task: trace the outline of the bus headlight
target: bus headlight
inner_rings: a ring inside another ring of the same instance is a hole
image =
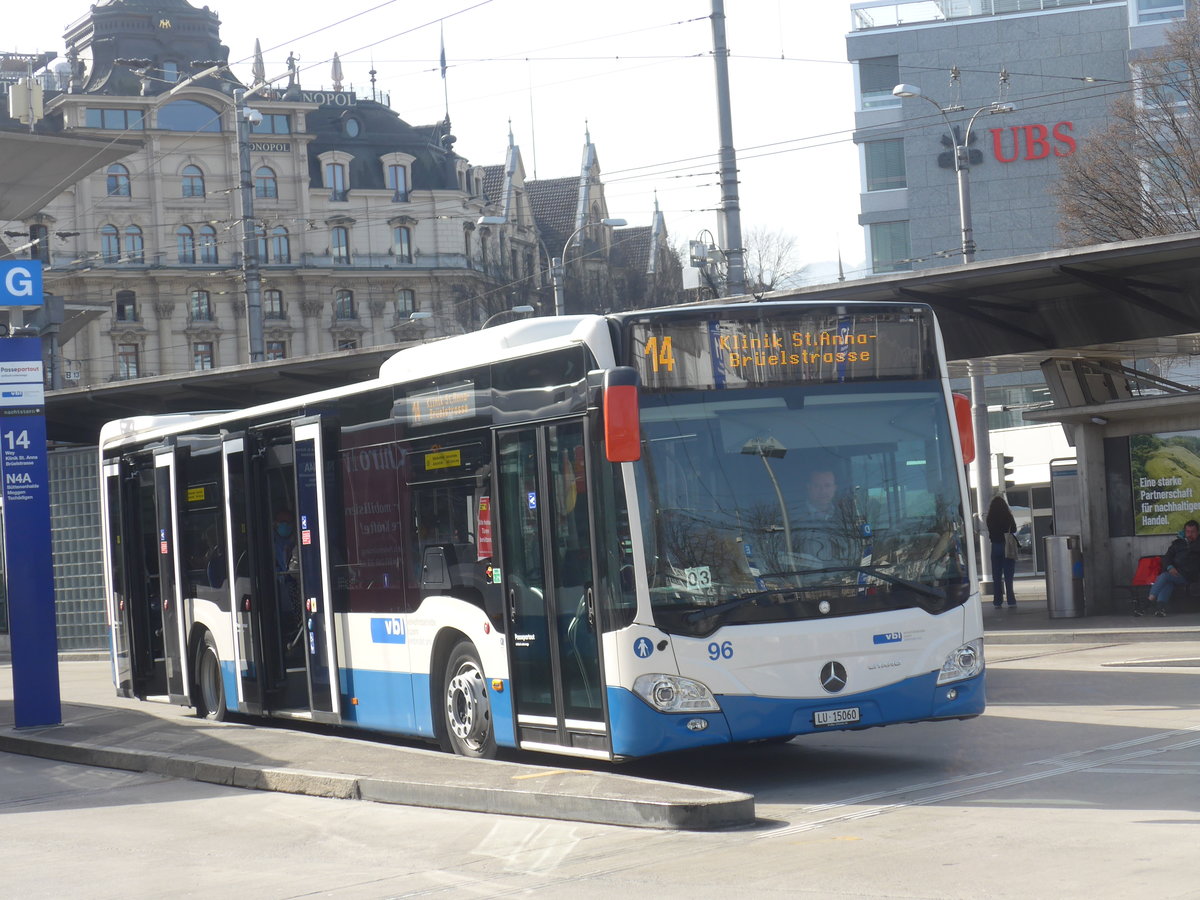
[[[976,639],[962,645],[951,652],[944,662],[937,679],[938,685],[966,679],[976,676],[983,670],[984,664],[983,644],[982,639]]]
[[[676,675],[660,674],[646,674],[638,677],[634,682],[633,689],[636,694],[657,710],[667,713],[692,712],[719,712],[720,708],[710,690],[703,683]]]

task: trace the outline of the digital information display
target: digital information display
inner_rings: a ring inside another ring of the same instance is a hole
[[[727,389],[791,383],[815,383],[908,378],[932,378],[937,376],[937,357],[930,314],[919,310],[888,310],[856,311],[775,309],[765,304],[747,310],[745,318],[731,318],[727,308],[712,316],[692,318],[675,317],[630,323],[631,364],[638,370],[643,389]]]
[[[397,401],[393,415],[411,425],[423,426],[446,423],[458,420],[473,418],[476,414],[476,392],[473,382],[463,382],[458,384],[421,392],[412,393]]]

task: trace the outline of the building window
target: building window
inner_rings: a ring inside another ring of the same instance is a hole
[[[137,263],[144,263],[144,241],[142,229],[135,225],[125,227],[124,236],[124,257],[126,262]]]
[[[340,290],[336,292],[335,299],[334,315],[335,319],[350,320],[357,319],[353,292],[348,290]]]
[[[899,81],[899,65],[897,56],[889,56],[863,59],[858,62],[860,90],[860,105],[863,110],[899,106],[902,100],[891,93]]]
[[[332,254],[334,263],[346,265],[350,263],[349,230],[346,226],[335,226],[332,230]]]
[[[912,266],[909,236],[909,223],[905,221],[873,224],[869,226],[872,262],[872,270],[875,274],[911,270]]]
[[[265,348],[265,357],[267,361],[276,360],[282,360],[287,358],[286,351],[286,341],[267,341]]]
[[[213,343],[209,341],[193,343],[193,370],[197,371],[210,370],[214,368],[214,358]]]
[[[116,227],[112,225],[106,225],[101,228],[101,254],[103,262],[108,263],[116,263],[120,261],[119,237],[119,233]]]
[[[120,322],[134,322],[138,320],[136,300],[136,294],[132,291],[118,291],[116,295],[115,316],[116,320]]]
[[[408,200],[408,186],[407,167],[403,165],[391,164],[386,167],[386,187],[393,192],[393,202],[403,202]]]
[[[890,139],[865,143],[864,150],[867,191],[876,191],[901,189],[906,187],[906,175],[903,139]]]
[[[465,263],[468,268],[472,267],[472,231],[468,228],[464,228],[464,251]]]
[[[139,353],[137,344],[118,344],[117,349],[117,377],[122,380],[132,379],[139,377]]]
[[[396,294],[396,318],[403,318],[407,317],[416,310],[415,301],[415,294],[413,290],[409,289],[399,289]]]
[[[345,135],[350,138],[356,138],[361,132],[361,122],[356,118],[351,117],[346,119],[343,126]]]
[[[353,350],[358,348],[358,343],[357,339],[349,338],[339,339],[337,343],[337,349],[340,351],[344,351]]]
[[[276,174],[271,168],[263,166],[257,169],[254,175],[255,197],[259,199],[277,199],[278,195]]]
[[[157,127],[163,130],[188,133],[200,132],[219,133],[221,129],[220,114],[216,109],[194,100],[176,100],[165,105],[159,109],[156,119]]]
[[[108,196],[121,197],[131,197],[131,183],[128,168],[121,164],[113,164],[108,167],[106,177],[106,188]]]
[[[1181,18],[1185,16],[1185,0],[1137,0],[1137,20],[1138,24]]]
[[[290,237],[287,228],[283,226],[277,226],[271,230],[271,254],[274,261],[278,264],[285,264],[290,263]]]
[[[348,189],[346,167],[343,163],[325,163],[325,186],[330,189],[330,200],[335,201],[347,201]]]
[[[162,65],[163,73],[163,80],[169,84],[173,84],[177,82],[179,77],[179,70],[178,63],[173,61],[164,61]]]
[[[269,262],[267,235],[265,227],[261,224],[257,224],[253,227],[256,239],[256,247],[258,262],[264,264]]]
[[[199,230],[199,240],[200,262],[204,264],[217,264],[219,260],[217,237],[216,229],[210,225],[203,225]]]
[[[191,291],[189,311],[191,321],[196,322],[207,322],[212,321],[212,309],[209,291],[199,290]]]
[[[191,227],[185,225],[178,228],[176,232],[178,253],[178,260],[180,264],[195,264],[195,240],[194,233]]]
[[[267,114],[263,113],[261,122],[251,124],[251,134],[290,134],[290,116],[283,114]]]
[[[202,170],[194,165],[188,165],[183,169],[182,178],[182,198],[203,198],[205,194],[204,176]]]
[[[412,263],[411,234],[411,229],[406,226],[394,226],[393,233],[394,254],[397,261],[407,263]]]
[[[263,291],[263,314],[265,318],[272,319],[285,319],[286,317],[283,302],[283,296],[281,290],[271,289]]]
[[[85,115],[85,127],[119,131],[132,130],[142,130],[144,126],[143,111],[136,109],[87,108]]]

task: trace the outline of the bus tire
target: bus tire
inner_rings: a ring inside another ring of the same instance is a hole
[[[198,648],[194,694],[196,714],[199,718],[222,722],[226,717],[227,710],[220,661],[215,640],[210,633],[206,632]]]
[[[451,749],[456,754],[468,757],[490,759],[496,757],[497,749],[486,682],[476,648],[467,640],[462,640],[455,645],[448,656],[443,684],[441,707],[445,732]]]

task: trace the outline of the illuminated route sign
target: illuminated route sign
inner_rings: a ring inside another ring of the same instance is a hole
[[[730,309],[630,323],[630,364],[638,369],[643,389],[712,389],[749,387],[773,384],[926,378],[937,377],[937,357],[930,312],[918,309],[822,308],[811,311],[772,308],[767,303],[731,313]]]

